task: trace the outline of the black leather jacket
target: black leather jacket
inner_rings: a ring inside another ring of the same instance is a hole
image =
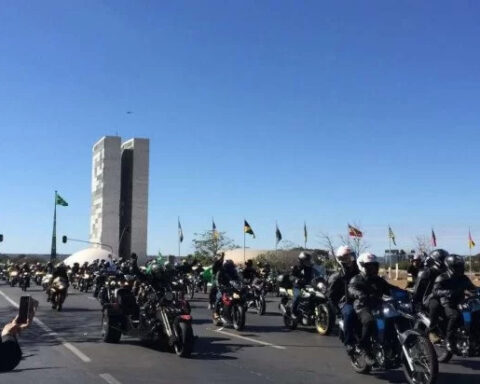
[[[400,289],[390,284],[380,277],[379,276],[367,277],[362,274],[358,274],[352,278],[348,286],[348,292],[354,300],[353,305],[354,305],[354,309],[357,313],[365,309],[370,310],[379,306],[383,295],[389,295],[392,290],[400,290]]]
[[[466,275],[458,276],[452,276],[448,273],[443,273],[436,278],[433,288],[433,295],[439,298],[442,305],[449,305],[456,306],[464,301],[465,295],[465,291],[475,291],[476,287]]]
[[[311,283],[313,279],[319,276],[319,274],[316,269],[312,266],[298,266],[293,269],[291,274],[295,279],[294,287],[299,289],[303,288]]]
[[[355,262],[352,267],[345,271],[341,270],[331,275],[328,280],[327,296],[330,302],[336,307],[341,307],[345,304],[353,304],[353,298],[348,293],[348,285],[352,278],[359,273],[358,267]]]
[[[427,305],[429,300],[432,296],[432,292],[435,279],[439,276],[441,272],[433,268],[424,268],[418,275],[413,291],[412,299],[414,304],[419,305]]]

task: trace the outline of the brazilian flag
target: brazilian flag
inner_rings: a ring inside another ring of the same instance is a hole
[[[255,238],[255,234],[252,228],[246,220],[244,220],[244,233],[245,233],[249,234],[253,236],[253,238]]]
[[[213,266],[214,265],[206,267],[202,273],[202,278],[204,281],[212,283],[213,281],[213,269],[212,271]]]
[[[57,193],[56,192],[56,197],[55,201],[56,205],[64,206],[68,206],[68,203]]]

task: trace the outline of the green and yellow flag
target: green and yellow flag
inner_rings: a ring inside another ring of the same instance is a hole
[[[56,205],[64,206],[68,206],[68,204],[57,192],[56,194]]]
[[[255,234],[253,230],[249,224],[245,219],[244,222],[244,233],[245,233],[249,234],[253,236],[253,238],[255,238]]]
[[[476,245],[473,239],[472,238],[470,230],[469,231],[469,248],[472,249]]]
[[[395,246],[396,246],[395,233],[394,235],[393,231],[389,225],[388,232],[388,236],[392,241]]]

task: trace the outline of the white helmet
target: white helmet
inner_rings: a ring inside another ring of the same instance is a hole
[[[361,273],[364,275],[371,275],[369,274],[373,271],[367,271],[366,267],[372,264],[376,266],[376,274],[378,273],[378,269],[379,263],[377,258],[374,254],[369,252],[361,253],[357,260],[357,264]]]
[[[345,264],[349,265],[350,263],[355,262],[355,260],[356,256],[354,251],[348,246],[347,245],[343,245],[338,248],[335,253],[335,258],[338,264],[343,268]]]

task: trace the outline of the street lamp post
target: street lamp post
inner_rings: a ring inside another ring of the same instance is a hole
[[[67,243],[67,241],[70,241],[83,243],[102,246],[107,247],[110,249],[113,258],[113,247],[110,245],[104,243],[94,242],[84,240],[69,238],[65,235],[63,236],[62,237],[62,241],[63,243]]]

